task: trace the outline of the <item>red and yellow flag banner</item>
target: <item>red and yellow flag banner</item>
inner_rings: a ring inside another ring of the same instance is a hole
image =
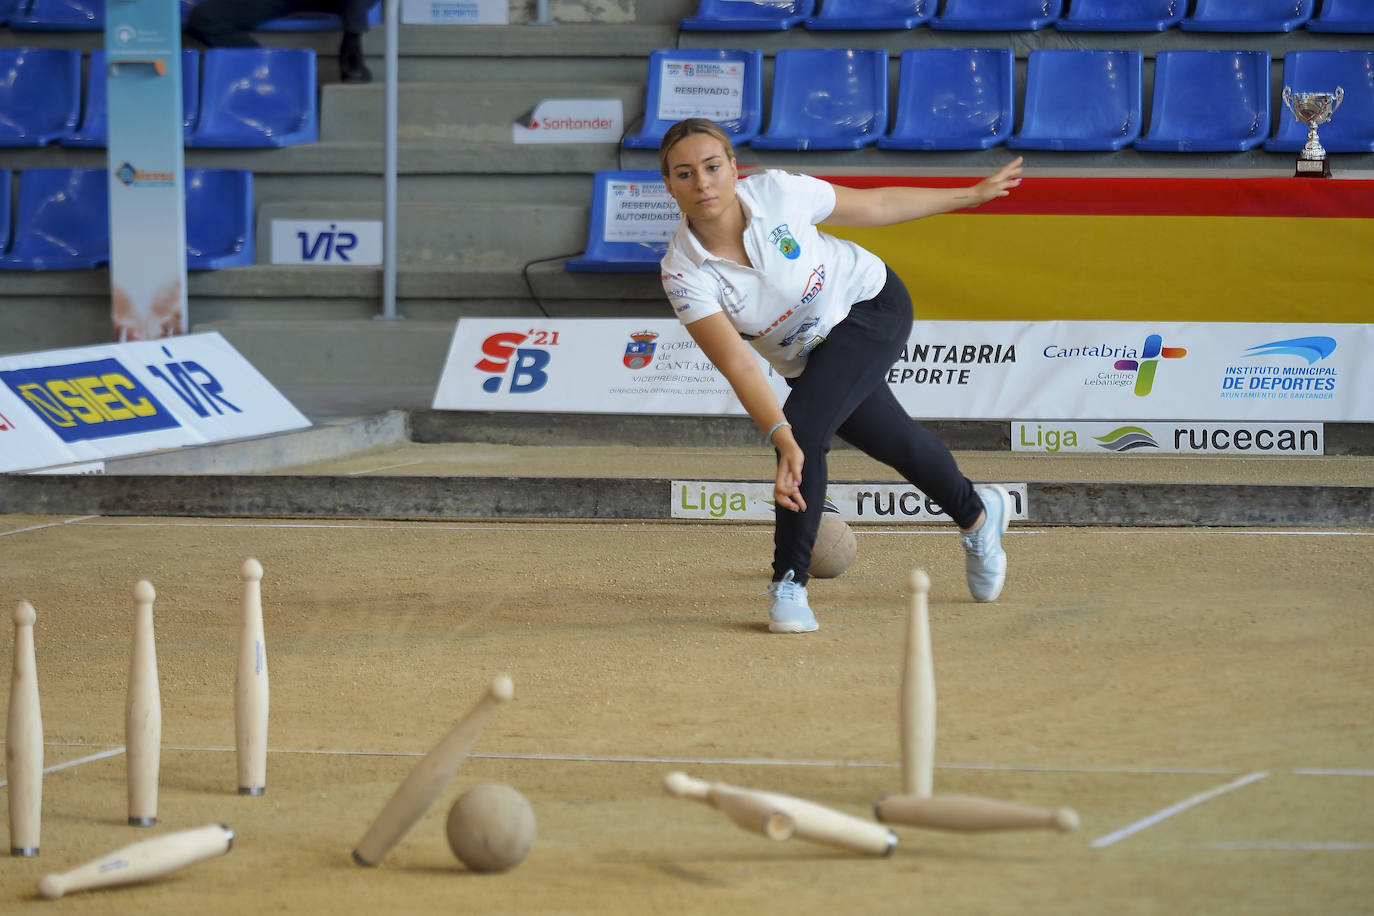
[[[1374,323],[1374,180],[1273,178],[1027,177],[1009,196],[971,210],[884,228],[826,227],[832,234],[858,242],[884,259],[904,279],[912,294],[918,318],[929,320],[1029,320],[1204,321]],[[822,176],[836,184],[854,187],[901,185],[944,187],[973,185],[979,177],[871,176]]]

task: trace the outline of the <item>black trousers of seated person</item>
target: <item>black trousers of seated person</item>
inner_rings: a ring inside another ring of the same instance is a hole
[[[772,580],[781,580],[790,569],[800,584],[807,582],[812,549],[819,527],[828,479],[826,456],[834,435],[898,471],[905,479],[932,499],[962,528],[972,528],[985,507],[945,444],[907,414],[886,382],[886,375],[908,341],[913,322],[913,305],[901,279],[889,269],[886,284],[875,298],[854,304],[849,314],[807,358],[806,366],[798,377],[786,380],[791,389],[782,408],[804,456],[800,491],[807,507],[803,513],[775,506],[775,548]]]
[[[202,0],[192,8],[186,23],[186,31],[208,47],[259,47],[251,32],[262,22],[300,12],[327,13],[341,16],[343,34],[360,34],[368,30],[368,11],[376,0]]]

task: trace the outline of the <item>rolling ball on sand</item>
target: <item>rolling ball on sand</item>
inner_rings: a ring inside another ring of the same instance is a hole
[[[536,822],[533,810],[525,797],[512,787],[497,783],[482,783],[464,792],[450,808],[446,825],[448,842],[455,855],[473,872],[502,872],[515,867],[527,856],[536,839]]]

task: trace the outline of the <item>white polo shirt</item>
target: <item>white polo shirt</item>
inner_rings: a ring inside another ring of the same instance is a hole
[[[856,244],[822,233],[815,225],[831,214],[835,205],[834,187],[821,179],[773,170],[738,180],[736,189],[746,220],[743,242],[754,268],[708,253],[682,219],[661,262],[661,275],[667,298],[684,325],[723,310],[739,333],[784,377],[797,377],[805,366],[805,358],[847,314],[854,303],[875,297],[886,283],[886,268],[881,259]]]

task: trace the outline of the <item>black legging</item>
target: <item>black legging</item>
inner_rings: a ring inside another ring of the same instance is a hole
[[[904,412],[884,378],[907,342],[913,322],[913,306],[901,279],[889,269],[885,286],[875,298],[855,304],[848,315],[809,356],[801,376],[787,380],[791,390],[782,409],[804,454],[801,493],[807,507],[803,513],[776,506],[773,578],[779,580],[791,569],[799,583],[807,582],[812,546],[818,531],[828,480],[826,456],[834,435],[898,471],[909,482],[938,503],[962,529],[972,527],[984,508],[971,483],[960,471],[947,446]]]
[[[300,12],[332,13],[341,16],[343,33],[360,34],[368,30],[368,11],[376,0],[201,0],[192,9],[187,20],[186,31],[209,47],[257,47],[260,43],[249,33],[263,22]]]

